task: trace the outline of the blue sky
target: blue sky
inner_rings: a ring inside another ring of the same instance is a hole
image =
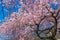
[[[3,19],[3,17],[6,18],[8,18],[8,14],[10,13],[17,12],[19,11],[17,10],[21,7],[21,3],[20,5],[17,0],[15,0],[15,5],[17,5],[13,8],[11,7],[7,8],[2,6],[2,4],[0,4],[0,25],[7,20]],[[1,3],[2,0],[0,0]],[[4,12],[4,17],[3,15]],[[3,11],[2,9],[3,7]],[[5,4],[4,3],[4,5],[5,5]],[[12,6],[12,5],[11,4],[11,6]],[[11,11],[12,9],[12,12]]]
[[[10,7],[8,8],[3,7],[3,11],[2,8],[2,4],[0,4],[0,20],[3,20],[3,16],[4,17],[8,17],[8,14],[14,12],[18,12],[19,7],[20,9],[21,4],[18,3],[18,1],[14,3],[17,5],[13,8]],[[12,11],[12,12],[9,11],[13,10]],[[3,15],[4,12],[4,16]],[[1,3],[1,0],[0,1]],[[16,1],[17,0],[15,0],[15,1]],[[11,4],[11,6],[12,6],[12,5]]]

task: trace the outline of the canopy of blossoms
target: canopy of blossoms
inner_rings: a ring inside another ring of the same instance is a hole
[[[60,6],[58,2],[59,0],[57,1],[56,0],[52,1],[52,0],[18,0],[19,3],[23,6],[21,8],[20,7],[17,13],[15,12],[12,13],[12,14],[9,14],[9,18],[6,19],[7,20],[7,22],[5,22],[0,26],[0,40],[40,40],[39,37],[37,36],[38,32],[37,33],[35,31],[39,29],[39,30],[43,30],[47,28],[50,28],[54,26],[54,27],[58,27],[59,28],[59,24],[60,24],[60,16],[58,16],[60,11]],[[4,3],[8,3],[6,4],[6,8],[10,8],[11,7],[14,8],[14,5],[16,5],[14,4],[14,0],[7,0],[5,1],[5,0],[3,0]],[[11,4],[13,4],[12,6],[11,5],[9,5],[10,3],[9,2],[11,1],[12,2]],[[51,6],[54,5],[54,7]],[[39,25],[39,28],[38,28],[38,25]],[[56,7],[56,6],[58,6]],[[16,0],[17,1],[17,0]],[[56,30],[55,30],[56,31]],[[47,35],[48,36],[48,35]]]

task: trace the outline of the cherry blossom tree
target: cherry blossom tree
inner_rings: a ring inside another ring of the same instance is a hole
[[[60,19],[59,13],[60,15],[59,11],[60,13],[59,4],[58,7],[59,8],[55,9],[56,6],[55,5],[53,9],[51,6],[53,6],[50,4],[52,4],[56,5],[57,3],[57,1],[55,0],[52,2],[52,0],[48,1],[49,0],[19,0],[19,1],[22,5],[23,6],[19,9],[18,13],[14,12],[9,16],[11,17],[7,19],[7,22],[4,22],[0,27],[0,36],[1,38],[0,39],[3,40],[40,40],[40,38],[46,39],[47,38],[52,40],[56,40],[54,39],[57,31],[57,28],[59,27],[60,21],[59,23]],[[48,4],[48,2],[49,2],[49,3]],[[44,36],[41,36],[42,35]]]

